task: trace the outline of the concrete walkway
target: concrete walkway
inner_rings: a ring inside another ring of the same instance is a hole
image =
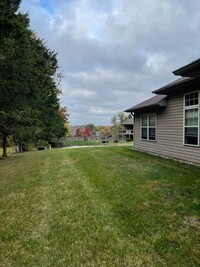
[[[132,144],[133,143],[129,144],[124,143],[126,144],[121,143],[123,144],[121,144],[117,143],[119,144],[110,144],[96,145],[89,145],[75,146],[63,147],[59,149],[68,149],[83,148],[91,148],[95,147],[94,148],[112,146],[131,146]]]
[[[60,149],[68,149],[83,148],[91,148],[95,147],[95,148],[99,147],[112,146],[116,146],[114,145],[83,145],[81,146],[75,146],[63,147]]]

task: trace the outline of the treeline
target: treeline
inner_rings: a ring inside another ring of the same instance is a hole
[[[68,121],[68,115],[66,107],[61,108],[59,103],[61,74],[60,75],[57,59],[57,54],[53,51],[49,49],[44,41],[37,37],[37,34],[30,29],[29,24],[29,18],[27,14],[23,14],[18,11],[20,6],[21,0],[1,0],[0,3],[0,138],[3,148],[3,157],[7,157],[7,142],[11,137],[15,143],[20,145],[31,143],[35,144],[41,140],[51,143],[56,139],[65,135],[67,129],[66,125]]]
[[[113,125],[107,126],[95,126],[95,125],[91,123],[86,125],[72,126],[71,127],[71,131],[69,134],[69,136],[80,137],[90,137],[96,135],[103,137],[105,137],[117,135],[119,130],[121,130],[122,126],[123,123],[129,119],[132,119],[132,116],[129,114],[128,116],[127,114],[123,112],[119,112],[111,118],[111,124]]]
[[[97,126],[92,123],[84,125],[73,125],[75,126],[70,125],[70,129],[69,132],[68,137],[84,137],[101,136],[108,136],[112,134],[112,126],[101,126],[99,125]]]

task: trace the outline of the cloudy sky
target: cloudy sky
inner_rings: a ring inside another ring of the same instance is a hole
[[[96,125],[109,125],[112,116],[152,96],[150,92],[177,78],[171,72],[175,69],[200,57],[200,0],[194,0],[22,0],[21,11],[30,13],[30,27],[37,32],[38,36],[45,39],[48,47],[58,52],[58,58],[63,76],[62,86],[63,94],[61,101],[61,106],[67,106],[70,114],[71,125],[92,123]]]

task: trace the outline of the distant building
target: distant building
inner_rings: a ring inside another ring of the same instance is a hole
[[[132,141],[133,139],[133,131],[134,125],[133,118],[131,118],[122,123],[122,129],[118,131],[118,135],[119,141],[126,141],[131,139]]]

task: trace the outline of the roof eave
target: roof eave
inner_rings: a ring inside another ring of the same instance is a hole
[[[195,80],[195,78],[193,77],[189,77],[188,79],[178,82],[180,83],[174,84],[170,84],[162,87],[153,91],[152,92],[152,93],[159,94],[167,94],[167,93],[175,88],[176,88],[184,84],[186,84],[190,82]]]
[[[200,65],[200,59],[198,59],[194,61],[189,64],[186,65],[180,68],[173,71],[172,73],[175,75],[184,76],[188,74],[188,72],[192,71],[196,69],[199,69]]]
[[[141,107],[131,108],[124,111],[125,112],[132,112],[136,111],[141,110],[152,108],[160,107],[164,107],[168,104],[164,103],[164,101],[160,101],[162,102],[153,105],[149,105]]]

